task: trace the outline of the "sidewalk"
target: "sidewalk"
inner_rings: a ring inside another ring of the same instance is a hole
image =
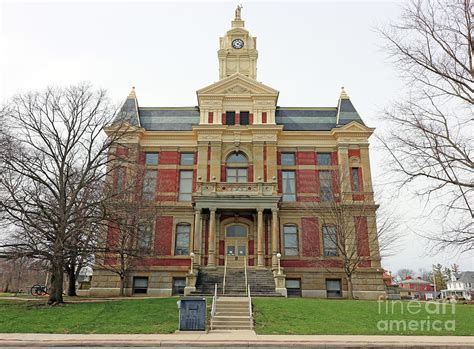
[[[116,346],[123,347],[127,346],[148,347],[258,347],[266,347],[293,348],[297,347],[328,348],[368,347],[379,348],[474,348],[474,336],[465,337],[459,336],[375,336],[311,335],[258,335],[251,331],[219,331],[221,332],[203,333],[147,334],[18,334],[0,333],[0,346],[33,347],[58,346],[94,346],[107,347]]]

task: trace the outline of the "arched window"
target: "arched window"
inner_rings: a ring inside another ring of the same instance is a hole
[[[228,157],[226,161],[226,174],[227,182],[236,183],[244,183],[248,182],[248,160],[245,154],[241,152],[232,152]]]
[[[247,229],[245,226],[241,225],[231,225],[226,228],[226,237],[247,237]]]

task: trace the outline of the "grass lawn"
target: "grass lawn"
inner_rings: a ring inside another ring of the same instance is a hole
[[[20,301],[0,300],[0,332],[7,333],[76,333],[99,333],[103,334],[112,333],[172,333],[177,329],[178,319],[177,298],[163,298],[159,299],[140,299],[119,301],[75,303],[57,307],[46,306],[44,302],[32,301]]]
[[[394,306],[393,315],[391,305],[385,308],[386,303],[382,303],[379,312],[379,303],[374,301],[358,301],[291,298],[287,299],[253,298],[256,324],[256,330],[258,334],[329,334],[374,335],[474,335],[474,305],[457,304],[453,315],[451,305],[447,305],[445,314],[435,314],[443,311],[434,310],[435,305],[429,305],[428,309],[424,308],[427,303],[412,303],[410,310],[417,314],[410,314],[407,302],[397,302]],[[436,331],[440,322],[434,323],[435,320],[442,320],[441,331]],[[398,320],[406,320],[406,331]],[[455,331],[449,331],[453,325],[454,319]],[[414,320],[411,331],[410,329],[410,320]],[[398,321],[389,323],[390,319]],[[416,304],[422,306],[417,308]]]
[[[474,305],[456,305],[454,315],[450,304],[446,309],[445,314],[429,314],[425,308],[425,303],[419,303],[421,307],[412,306],[411,311],[419,314],[410,314],[407,302],[397,302],[392,315],[391,308],[386,309],[383,302],[379,312],[379,303],[372,301],[356,301],[292,298],[288,299],[278,298],[253,298],[257,334],[330,334],[373,335],[474,335]],[[47,333],[172,333],[177,329],[178,319],[177,298],[137,299],[96,302],[71,303],[58,307],[48,307],[43,300],[30,301],[0,299],[0,332],[8,332],[25,333],[30,332]],[[389,320],[415,320],[414,325],[420,326],[423,320],[425,330],[413,330],[393,327],[390,331],[378,330],[379,321],[387,321],[383,328],[390,328]],[[432,330],[434,320],[442,320],[441,331]],[[447,322],[455,320],[455,331],[448,331],[445,327]],[[431,324],[430,331],[426,330],[428,320]],[[208,298],[208,309],[213,299]]]

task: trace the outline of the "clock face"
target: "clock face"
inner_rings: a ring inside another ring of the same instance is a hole
[[[240,49],[244,47],[244,43],[243,40],[239,39],[236,39],[232,41],[232,47],[235,49]]]

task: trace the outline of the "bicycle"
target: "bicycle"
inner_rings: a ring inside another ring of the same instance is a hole
[[[30,291],[31,295],[36,296],[43,296],[48,294],[46,285],[43,285],[37,284],[32,287],[31,287]]]

